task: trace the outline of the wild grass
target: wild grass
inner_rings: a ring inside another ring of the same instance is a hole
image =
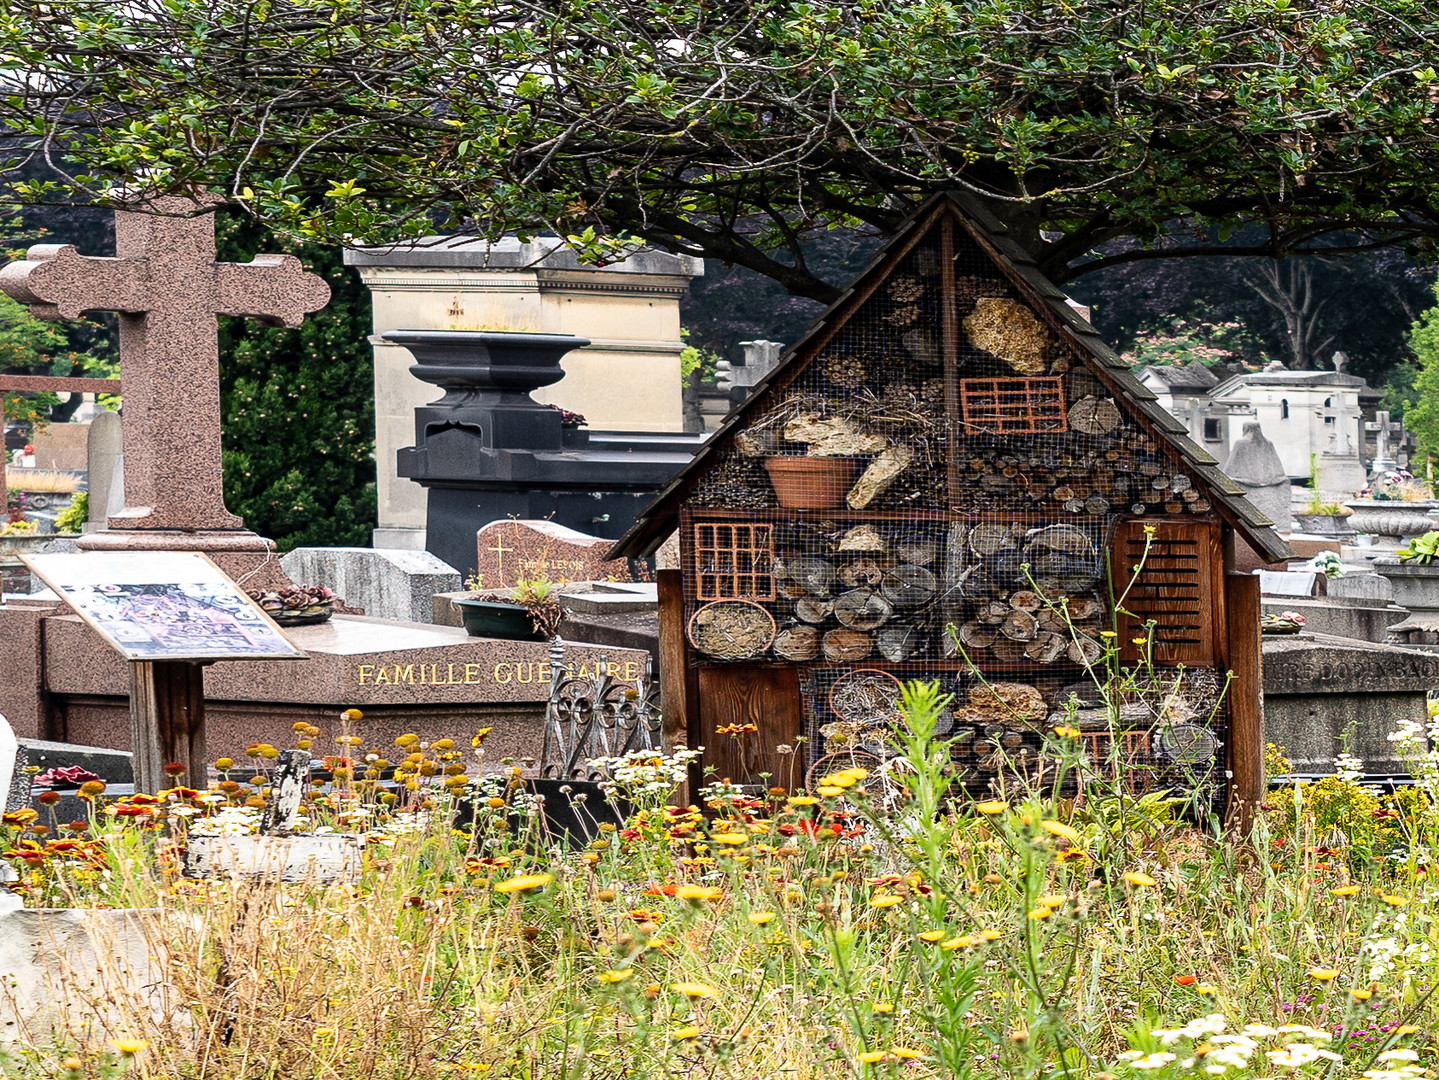
[[[716,785],[702,812],[663,805],[684,770],[672,761],[638,759],[612,770],[640,804],[634,818],[576,851],[539,844],[520,787],[486,780],[473,832],[451,831],[449,796],[433,784],[455,754],[408,745],[407,800],[388,805],[360,774],[352,791],[314,797],[311,824],[362,822],[367,851],[358,881],[280,885],[180,878],[172,845],[194,828],[245,829],[260,784],[103,804],[85,833],[35,834],[36,822],[7,817],[7,853],[19,863],[30,903],[144,908],[167,999],[155,1010],[156,982],[119,974],[93,994],[114,1006],[88,1032],[30,1032],[0,1064],[2,1075],[327,1078],[483,1075],[524,1078],[936,1076],[965,1077],[1269,1076],[1293,1072],[1403,1080],[1404,1056],[1381,1062],[1380,1053],[1422,1047],[1435,1026],[1433,989],[1439,957],[1428,863],[1434,851],[1432,805],[1411,795],[1398,825],[1334,789],[1316,809],[1302,789],[1285,789],[1247,838],[1226,837],[1218,823],[1181,819],[1163,799],[1138,800],[1121,788],[1078,802],[1027,790],[988,804],[960,798],[934,723],[943,700],[933,686],[908,688],[899,803],[858,773],[835,773],[814,795],[749,797]],[[58,834],[80,839],[84,851],[19,860]],[[1055,735],[1052,753],[1076,769],[1075,740]]]

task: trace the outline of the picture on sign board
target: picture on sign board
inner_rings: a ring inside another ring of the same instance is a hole
[[[272,658],[303,658],[303,654],[238,586],[204,555],[187,552],[120,552],[21,556],[25,564],[128,660],[203,660]]]

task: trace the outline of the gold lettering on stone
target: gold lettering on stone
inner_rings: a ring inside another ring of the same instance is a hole
[[[380,666],[376,672],[375,681],[376,685],[383,684],[390,684],[391,680],[384,666]]]
[[[402,668],[400,665],[396,664],[394,668],[394,682],[397,683],[403,681],[409,684],[414,684],[413,669],[414,665],[407,665]]]
[[[500,662],[495,665],[493,673],[493,680],[497,683],[502,684],[506,684],[512,681],[512,674],[510,670],[510,664],[506,662]]]
[[[530,683],[534,682],[535,672],[535,665],[532,663],[521,663],[517,662],[515,666],[516,670],[515,676],[518,683]],[[527,678],[525,672],[529,672]]]
[[[548,660],[496,662],[488,672],[483,664],[475,662],[447,663],[443,675],[438,663],[394,663],[384,664],[362,663],[355,666],[356,683],[360,686],[398,685],[465,686],[518,683],[527,685],[551,683],[555,674],[553,666]],[[642,667],[640,661],[629,660],[621,662],[583,661],[570,677],[582,679],[598,678],[602,675],[631,682],[641,677]]]
[[[367,679],[372,677],[374,665],[362,664],[358,666],[358,679],[359,685],[364,685]]]
[[[464,685],[473,685],[480,682],[480,665],[477,663],[466,663],[464,666]]]
[[[636,661],[626,661],[624,666],[625,672],[624,677],[625,681],[633,681],[639,679],[639,663]]]

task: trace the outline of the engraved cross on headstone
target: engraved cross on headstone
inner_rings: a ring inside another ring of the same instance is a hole
[[[241,530],[244,523],[225,508],[223,497],[217,315],[249,316],[267,325],[299,327],[305,316],[328,303],[330,289],[323,279],[305,271],[294,256],[260,255],[247,264],[217,262],[213,218],[207,209],[223,201],[217,196],[167,196],[115,213],[116,258],[81,256],[72,245],[36,245],[25,258],[0,269],[0,288],[44,319],[73,319],[90,310],[119,313],[121,367],[124,389],[125,508],[108,520],[111,529]]]

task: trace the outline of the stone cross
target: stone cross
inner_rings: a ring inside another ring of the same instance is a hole
[[[214,222],[208,210],[224,201],[217,196],[164,196],[115,212],[116,258],[81,256],[72,245],[37,245],[0,271],[0,288],[44,319],[73,319],[90,310],[119,313],[121,366],[124,385],[125,508],[108,520],[111,529],[241,530],[244,523],[226,509],[223,501],[217,315],[249,316],[267,325],[298,327],[306,314],[322,308],[329,300],[329,287],[320,277],[306,272],[294,256],[261,255],[248,264],[215,262]]]
[[[1377,474],[1387,472],[1397,467],[1397,462],[1391,455],[1390,438],[1402,434],[1402,424],[1390,422],[1390,412],[1381,410],[1376,412],[1376,421],[1366,424],[1366,429],[1376,432],[1376,450],[1371,469]]]
[[[1348,408],[1343,390],[1337,390],[1333,396],[1334,406],[1319,410],[1320,415],[1333,421],[1333,433],[1326,453],[1336,456],[1354,456],[1356,451],[1351,438],[1350,421],[1353,415]]]

